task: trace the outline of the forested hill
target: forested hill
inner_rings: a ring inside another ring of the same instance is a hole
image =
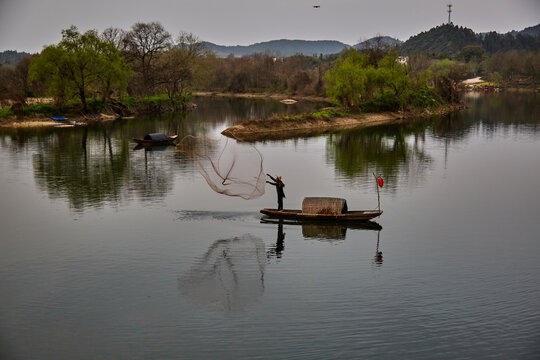
[[[0,52],[0,65],[15,66],[18,62],[26,57],[30,56],[31,54],[24,52],[20,52],[10,50],[6,51]]]
[[[205,46],[210,50],[215,52],[217,56],[225,57],[231,54],[235,56],[242,56],[257,53],[267,53],[279,56],[291,56],[297,54],[303,54],[308,56],[321,54],[325,55],[338,53],[345,48],[349,48],[350,46],[339,41],[323,40],[314,41],[302,40],[289,40],[283,39],[257,43],[246,46],[225,46],[219,45],[209,42],[204,42]]]
[[[457,55],[464,46],[473,45],[482,46],[487,52],[492,54],[499,51],[518,50],[524,50],[533,51],[540,47],[540,36],[532,36],[538,33],[536,29],[540,26],[531,27],[519,32],[515,32],[504,34],[493,32],[477,34],[470,29],[450,24],[444,24],[433,28],[428,31],[420,33],[410,38],[401,45],[401,53],[404,55],[417,52],[429,53],[443,57],[453,57]]]
[[[451,24],[444,24],[411,37],[401,45],[401,54],[417,53],[416,52],[441,54],[448,55],[458,54],[464,46],[471,45],[481,45],[481,38],[470,29],[456,26]]]
[[[513,31],[509,33],[515,36],[520,35],[540,36],[540,24],[539,24],[535,26],[528,27],[521,31]]]
[[[356,49],[362,49],[374,47],[377,47],[378,45],[394,47],[398,47],[403,43],[401,40],[397,39],[387,36],[377,36],[370,39],[361,42],[352,46]]]

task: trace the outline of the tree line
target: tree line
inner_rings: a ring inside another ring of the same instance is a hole
[[[83,112],[92,111],[91,104],[108,104],[127,97],[141,99],[159,95],[166,99],[171,110],[185,107],[192,91],[248,93],[278,93],[292,95],[327,96],[342,106],[361,106],[373,109],[403,109],[408,106],[426,106],[434,102],[451,102],[457,100],[456,83],[467,77],[483,75],[502,84],[507,84],[526,77],[533,87],[538,83],[540,70],[540,50],[530,51],[513,50],[491,54],[480,45],[466,45],[450,59],[440,57],[428,52],[410,52],[407,58],[398,57],[400,49],[375,41],[370,45],[357,50],[349,49],[337,54],[313,56],[299,55],[284,57],[270,53],[221,58],[210,52],[194,34],[182,32],[173,37],[159,22],[135,23],[129,30],[109,28],[101,33],[91,30],[82,33],[74,26],[62,31],[62,39],[58,44],[47,46],[39,54],[25,58],[13,66],[0,66],[0,99],[10,99],[24,105],[27,97],[52,96],[59,107],[73,99],[77,99]],[[492,35],[486,34],[487,43]]]

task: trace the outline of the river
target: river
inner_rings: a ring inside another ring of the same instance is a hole
[[[540,357],[540,240],[538,233],[540,205],[540,94],[527,93],[473,94],[466,97],[468,109],[448,116],[311,137],[253,144],[264,157],[264,171],[284,177],[287,208],[299,208],[305,196],[334,196],[346,198],[349,209],[374,209],[378,205],[374,173],[383,177],[385,186],[380,189],[382,216],[375,220],[383,230],[373,227],[262,222],[258,209],[276,206],[275,189],[268,185],[263,196],[249,201],[212,192],[190,158],[173,147],[137,150],[131,139],[154,131],[217,138],[222,130],[243,119],[313,110],[319,105],[303,102],[290,106],[267,100],[196,98],[199,108],[187,116],[174,115],[123,120],[90,127],[3,131],[0,136],[0,359],[322,359],[385,358],[536,359]]]

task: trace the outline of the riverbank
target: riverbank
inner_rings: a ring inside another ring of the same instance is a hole
[[[365,127],[404,122],[412,119],[429,117],[437,115],[443,115],[466,108],[464,104],[441,105],[435,108],[398,112],[364,113],[347,113],[337,110],[327,109],[315,114],[305,114],[288,117],[276,117],[265,119],[247,120],[226,129],[220,134],[244,142],[251,142],[267,140],[279,140],[296,137],[305,137],[361,127]]]
[[[84,126],[91,122],[102,121],[110,121],[119,118],[117,115],[99,114],[98,115],[86,116],[79,116],[69,117],[67,121],[55,121],[48,117],[41,115],[37,115],[25,116],[21,119],[17,119],[17,116],[12,116],[0,118],[0,128],[16,129],[25,128],[30,128],[57,127],[61,127]]]

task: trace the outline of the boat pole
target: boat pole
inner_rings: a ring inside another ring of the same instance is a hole
[[[374,172],[373,173],[374,178],[375,176],[376,184],[378,200],[378,209],[380,212],[380,202],[379,185],[377,179],[378,181],[378,179]]]

